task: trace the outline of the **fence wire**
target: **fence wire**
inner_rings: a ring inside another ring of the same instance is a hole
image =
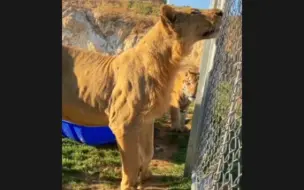
[[[224,3],[224,16],[222,29],[216,42],[216,48],[214,56],[213,65],[208,77],[204,95],[201,120],[198,127],[202,127],[201,133],[199,139],[200,144],[197,147],[194,166],[192,169],[192,175],[194,182],[194,189],[203,190],[240,190],[240,181],[242,174],[241,154],[242,144],[241,136],[242,124],[242,32],[242,0],[226,0]]]

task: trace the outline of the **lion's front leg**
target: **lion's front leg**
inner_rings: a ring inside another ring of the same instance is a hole
[[[140,183],[148,179],[152,176],[152,173],[149,169],[149,164],[151,161],[153,157],[154,151],[154,123],[147,123],[149,124],[144,124],[140,127],[143,129],[141,129],[139,138],[140,140],[140,155],[142,162],[140,176]]]
[[[154,148],[153,144],[154,140],[154,125],[150,123],[151,124],[140,124],[135,126],[131,126],[121,125],[121,127],[117,127],[120,125],[111,125],[112,130],[116,137],[121,157],[122,165],[122,173],[121,190],[136,190],[138,181],[141,186],[142,182],[146,180],[153,175],[149,169],[149,163],[151,162],[154,152]]]
[[[122,135],[121,131],[116,128],[117,129],[113,130],[116,137],[120,153],[122,165],[122,173],[121,190],[136,190],[137,188],[137,181],[140,171],[140,164],[139,143],[139,134],[137,130],[134,130],[124,135]]]
[[[185,123],[184,116],[181,115],[180,110],[178,106],[170,106],[170,112],[171,122],[171,126],[173,130],[180,131],[180,132],[184,131],[184,125]]]
[[[121,190],[137,190],[137,181],[140,173],[141,161],[139,151],[139,144],[140,128],[138,120],[140,120],[136,116],[135,108],[127,104],[126,96],[112,96],[112,102],[109,113],[109,125],[116,138],[120,153],[122,165],[122,171]]]
[[[180,116],[180,124],[182,128],[185,128],[186,118],[186,112],[184,111],[179,110]]]

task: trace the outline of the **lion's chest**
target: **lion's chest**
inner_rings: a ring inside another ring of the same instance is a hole
[[[171,96],[172,88],[172,84],[169,83],[169,80],[168,83],[160,85],[161,84],[154,84],[150,86],[147,94],[145,95],[149,98],[146,98],[146,105],[149,105],[148,108],[151,116],[157,118],[162,117],[168,110],[170,106]]]
[[[113,67],[115,71],[115,92],[112,96],[112,99],[117,96],[117,99],[121,99],[121,101],[127,103],[129,108],[134,110],[138,115],[145,115],[146,119],[153,119],[158,118],[168,111],[170,105],[171,95],[173,84],[174,72],[167,72],[157,64],[154,63],[155,60],[145,59],[140,56],[131,57],[126,55],[127,54],[123,54],[120,58],[116,60],[115,64]]]

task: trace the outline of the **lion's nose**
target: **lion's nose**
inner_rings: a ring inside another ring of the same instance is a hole
[[[191,96],[188,98],[192,103],[194,101],[196,97],[195,96]]]
[[[217,10],[215,13],[216,16],[221,16],[219,17],[223,16],[223,12],[221,10]]]

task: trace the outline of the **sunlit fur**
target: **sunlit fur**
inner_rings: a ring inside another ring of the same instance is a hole
[[[180,68],[183,58],[190,53],[193,44],[198,41],[215,37],[219,27],[221,18],[220,11],[215,9],[192,13],[188,11],[178,11],[165,4],[161,9],[160,18],[153,28],[148,32],[134,48],[129,49],[117,56],[104,56],[100,54],[66,46],[62,46],[62,118],[80,125],[97,126],[109,125],[116,137],[122,160],[122,173],[121,190],[135,189],[138,177],[140,177],[140,182],[148,178],[151,173],[147,168],[153,156],[153,125],[154,119],[162,116],[168,109],[170,105],[170,100],[175,78]]]

